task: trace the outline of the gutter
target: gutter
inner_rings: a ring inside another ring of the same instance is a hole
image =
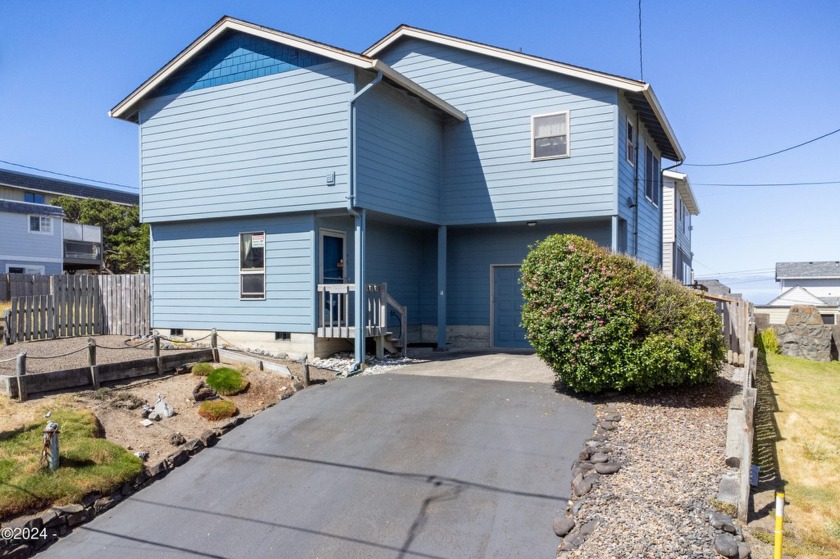
[[[349,120],[348,139],[349,147],[347,212],[354,216],[354,229],[359,232],[355,237],[355,257],[354,282],[357,286],[354,308],[354,313],[356,320],[354,347],[355,360],[351,374],[356,374],[361,371],[364,364],[366,339],[364,333],[365,290],[363,285],[365,253],[364,248],[364,239],[366,223],[366,213],[364,208],[359,208],[361,212],[357,211],[356,198],[356,109],[355,102],[362,96],[382,81],[384,73],[380,70],[372,81],[352,96],[349,102]]]

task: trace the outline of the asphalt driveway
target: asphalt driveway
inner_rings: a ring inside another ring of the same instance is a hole
[[[226,435],[217,445],[198,454],[190,462],[47,549],[42,557],[224,557],[353,558],[358,557],[555,558],[558,541],[551,530],[552,519],[565,509],[570,487],[570,466],[592,428],[592,407],[555,392],[549,384],[407,374],[385,374],[351,379],[309,389],[263,413]]]

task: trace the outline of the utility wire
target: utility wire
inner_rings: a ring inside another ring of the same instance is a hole
[[[693,186],[709,186],[732,187],[767,187],[790,186],[803,186],[826,185],[833,185],[840,184],[840,181],[821,181],[817,182],[803,182],[781,183],[692,183]]]
[[[703,167],[716,167],[734,165],[759,160],[783,153],[806,145],[840,132],[840,128],[837,129],[812,139],[793,146],[763,155],[741,160],[723,163],[701,164],[683,163],[684,166]]]
[[[638,0],[638,6],[639,28],[639,52],[640,74],[640,81],[644,81],[643,65],[642,30],[642,0]]]
[[[25,165],[4,160],[0,160],[0,163],[47,173],[54,175],[66,177],[89,182],[119,187],[128,189],[137,190],[137,187],[130,186],[121,184],[91,179],[62,173]]]

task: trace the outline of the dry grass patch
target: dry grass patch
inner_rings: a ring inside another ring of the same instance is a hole
[[[59,409],[52,412],[50,419],[58,423],[60,430],[60,466],[54,473],[40,466],[40,457],[43,444],[42,433],[47,420],[43,419],[26,425],[23,430],[0,440],[0,519],[14,516],[51,505],[78,502],[85,495],[92,492],[105,494],[137,476],[142,467],[141,460],[120,446],[99,437],[100,426],[95,416],[88,410]]]
[[[212,363],[206,362],[197,363],[191,367],[191,371],[193,375],[199,376],[206,377],[212,373],[215,369]]]
[[[780,439],[777,446],[781,476],[786,482],[786,496],[791,503],[785,510],[795,527],[795,531],[802,545],[785,550],[793,556],[826,557],[840,557],[840,476],[840,431],[837,427],[838,411],[840,407],[840,362],[820,363],[798,358],[767,354],[767,363],[778,405],[776,421],[780,431]]]
[[[213,421],[230,418],[238,414],[238,409],[232,402],[224,400],[203,401],[199,406],[198,413],[203,418]]]

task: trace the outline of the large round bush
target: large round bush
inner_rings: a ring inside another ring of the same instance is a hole
[[[713,381],[724,355],[719,323],[713,305],[704,301],[690,290],[630,257],[612,253],[589,240],[573,235],[554,235],[534,246],[522,266],[522,283],[525,302],[522,319],[530,342],[541,358],[553,368],[559,381],[577,392],[599,392],[604,390],[634,388],[643,392],[657,386]]]

